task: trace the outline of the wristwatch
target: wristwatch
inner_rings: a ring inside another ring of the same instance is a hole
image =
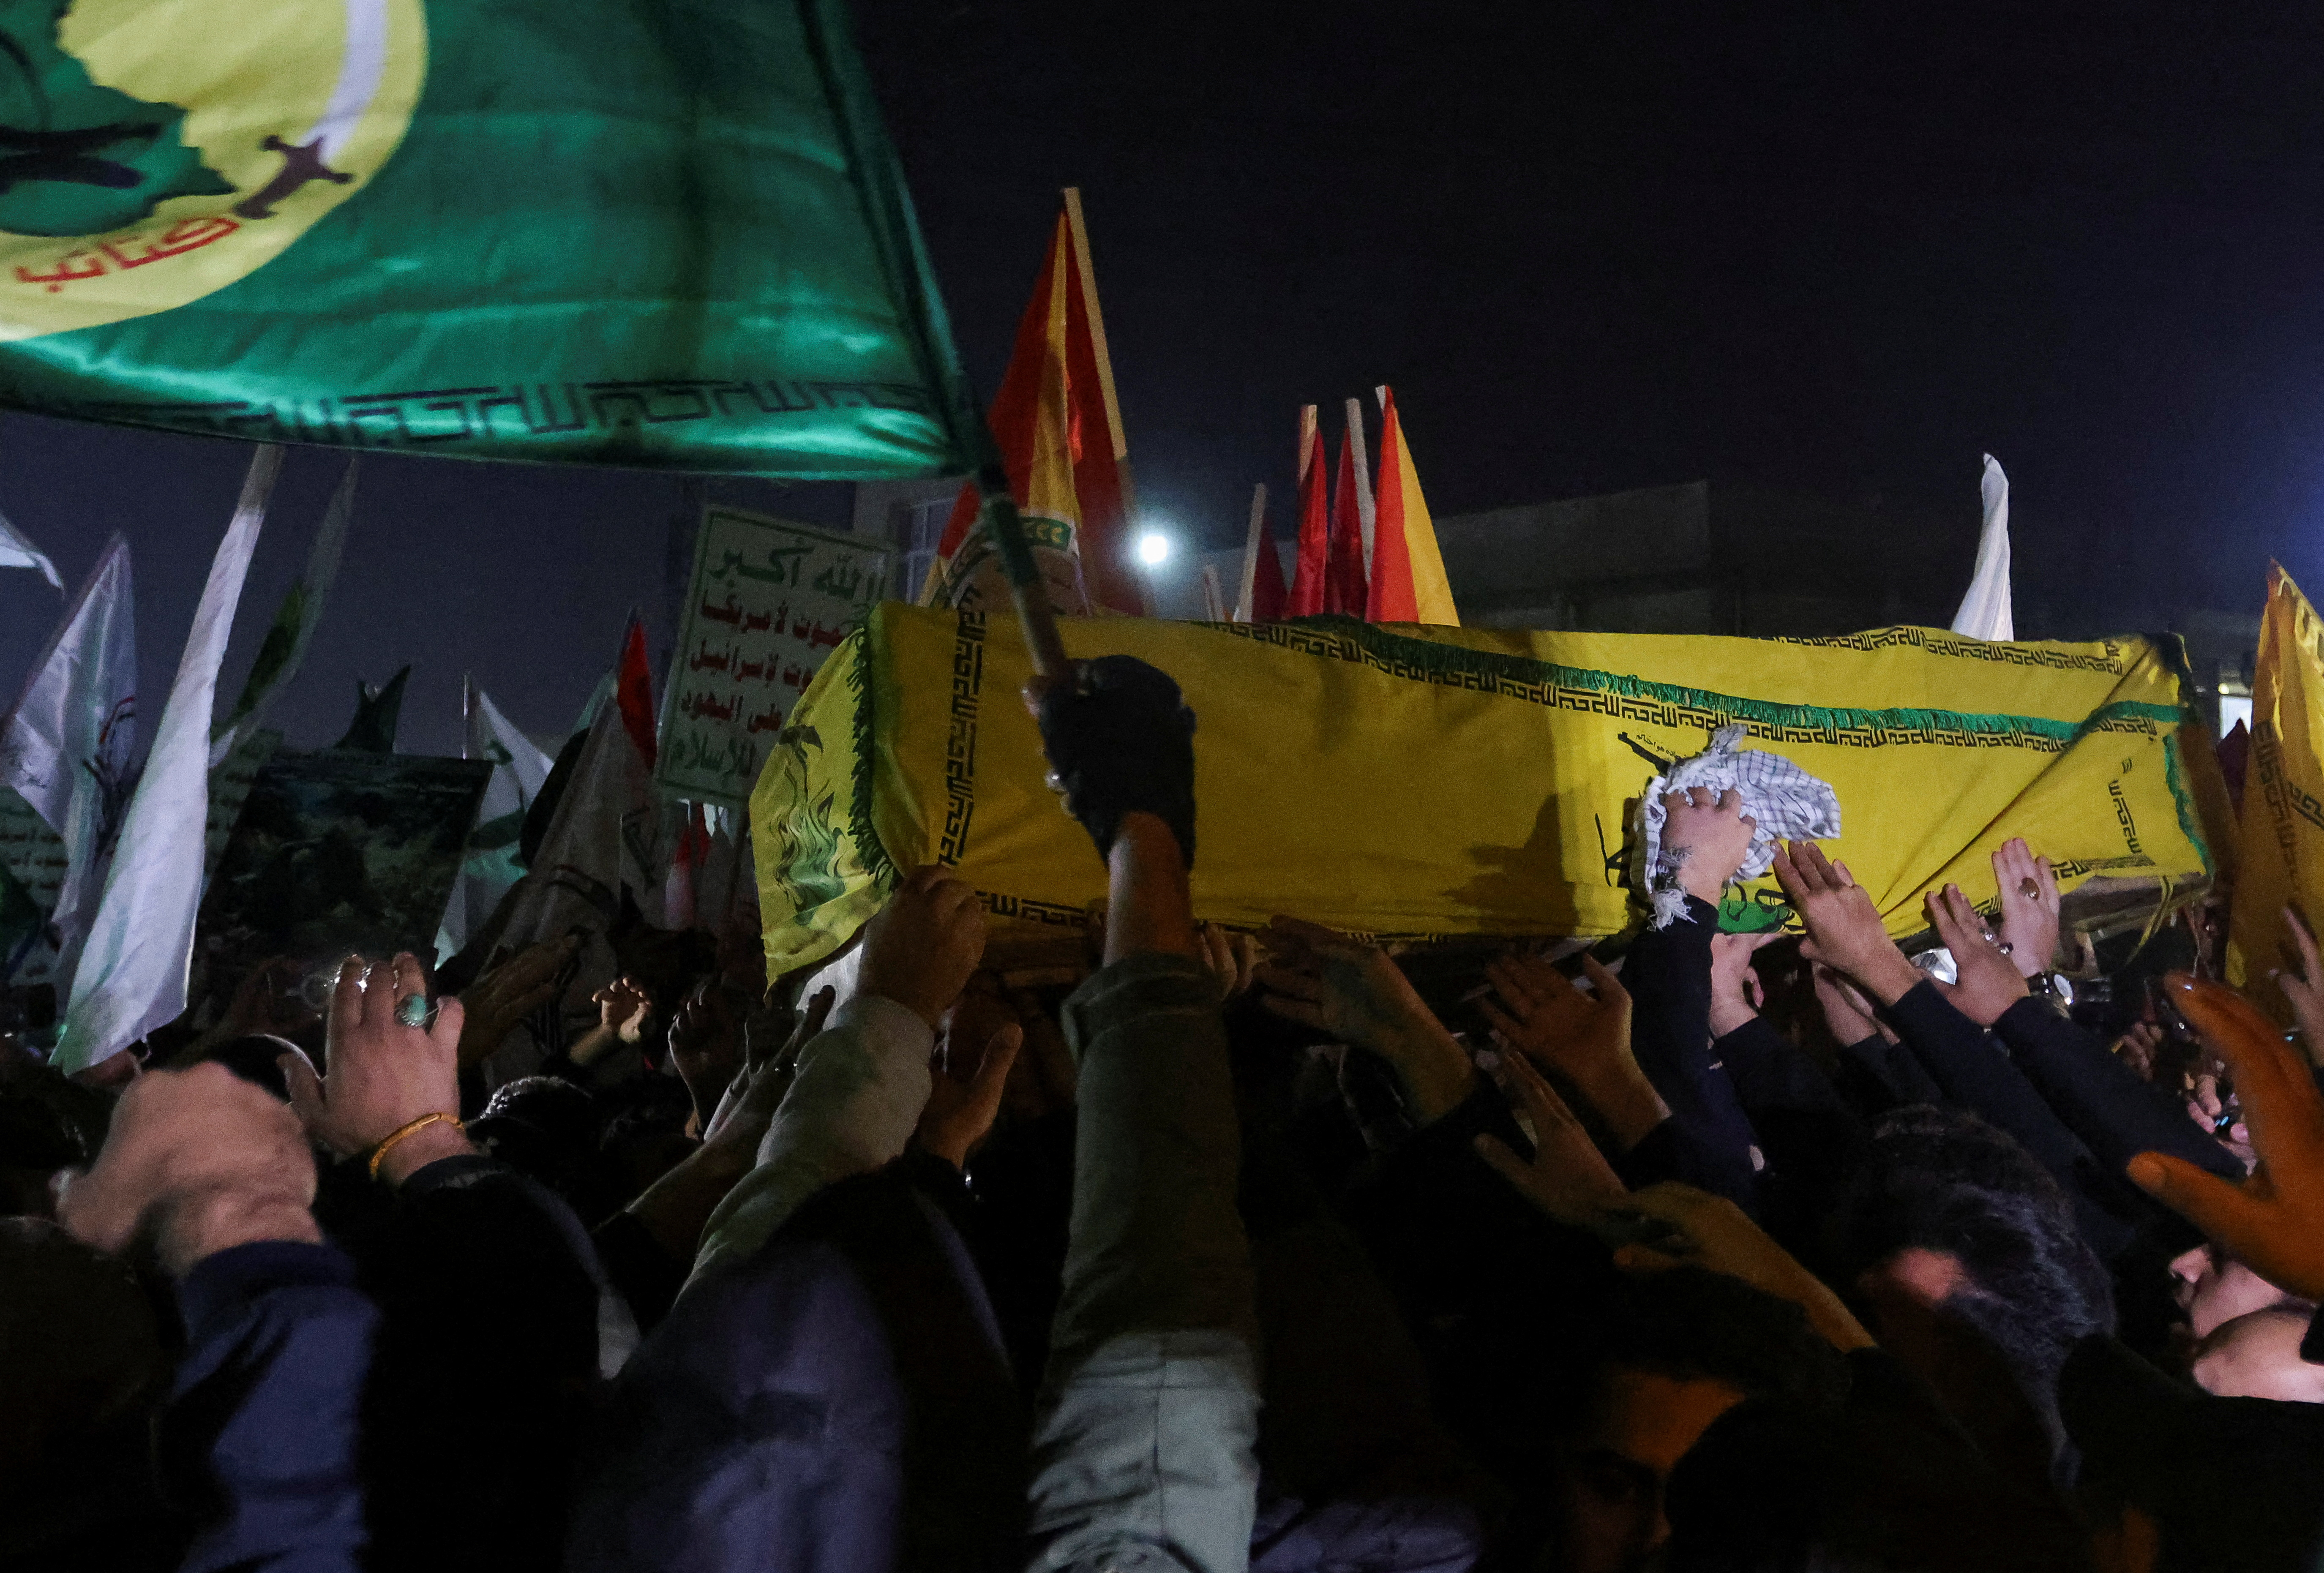
[[[2043,970],[2026,979],[2029,990],[2034,996],[2048,998],[2062,1007],[2070,1007],[2073,1000],[2072,981],[2051,970]]]

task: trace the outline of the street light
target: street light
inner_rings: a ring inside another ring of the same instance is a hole
[[[1173,544],[1169,537],[1158,531],[1148,530],[1138,536],[1135,550],[1138,561],[1146,567],[1156,567],[1167,561],[1171,555]]]

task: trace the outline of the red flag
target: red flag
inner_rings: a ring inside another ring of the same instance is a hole
[[[1336,492],[1331,531],[1323,610],[1362,619],[1366,612],[1367,590],[1360,507],[1356,486],[1354,461],[1350,441],[1343,436],[1338,457]]]
[[[1258,549],[1253,570],[1250,600],[1250,620],[1253,623],[1277,621],[1286,616],[1288,593],[1283,579],[1279,557],[1269,528],[1262,513],[1258,526]]]
[[[665,879],[661,926],[671,929],[687,929],[697,926],[696,878],[709,856],[712,842],[703,805],[696,803],[685,805],[687,812],[673,847]]]
[[[1317,614],[1326,610],[1326,583],[1331,529],[1327,472],[1319,428],[1311,433],[1300,485],[1300,519],[1295,574],[1284,615],[1293,618]]]
[[[1012,491],[1037,547],[1063,544],[1076,557],[1088,602],[1135,615],[1144,611],[1138,574],[1130,557],[1130,492],[1126,452],[1104,330],[1076,192],[1066,190],[1035,290],[1020,324],[1010,363],[991,407],[989,423],[1001,451]],[[938,560],[929,585],[908,590],[941,603],[982,554],[966,552],[981,505],[973,483],[964,486],[938,546]]]
[[[619,667],[616,698],[625,729],[650,774],[657,763],[656,731],[651,677],[641,620],[633,612],[626,631]]]
[[[1383,427],[1375,492],[1378,511],[1366,620],[1375,622],[1419,622],[1404,509],[1400,434],[1392,396],[1383,389]]]

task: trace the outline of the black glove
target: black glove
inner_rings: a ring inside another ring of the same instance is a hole
[[[1102,858],[1108,857],[1123,814],[1140,810],[1158,816],[1171,828],[1188,869],[1194,853],[1194,765],[1191,743],[1196,722],[1175,682],[1164,672],[1130,656],[1109,655],[1078,665],[1074,677],[1050,689],[1041,701],[1038,722],[1056,786],[1064,793],[1066,811],[1091,833]]]

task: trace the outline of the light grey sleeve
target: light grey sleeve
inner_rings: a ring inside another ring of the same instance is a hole
[[[796,1077],[759,1148],[757,1166],[720,1203],[706,1224],[687,1287],[713,1268],[752,1256],[812,1195],[839,1180],[876,1169],[903,1153],[931,1092],[932,1028],[908,1007],[880,996],[857,996],[835,1011],[825,1029],[803,1047]]]
[[[1122,1333],[1098,1346],[1058,1388],[1044,1395],[1035,1433],[1030,1523],[1035,1573],[1236,1573],[1248,1568],[1258,1482],[1255,1449],[1259,1403],[1250,1337],[1240,1329],[1190,1329]]]
[[[1185,957],[1142,954],[1109,966],[1078,989],[1062,1013],[1068,1041],[1080,1060],[1074,1208],[1062,1293],[1036,1426],[1030,1522],[1036,1573],[1243,1573],[1256,1508],[1258,1392],[1249,1251],[1236,1205],[1240,1139],[1215,984]]]

